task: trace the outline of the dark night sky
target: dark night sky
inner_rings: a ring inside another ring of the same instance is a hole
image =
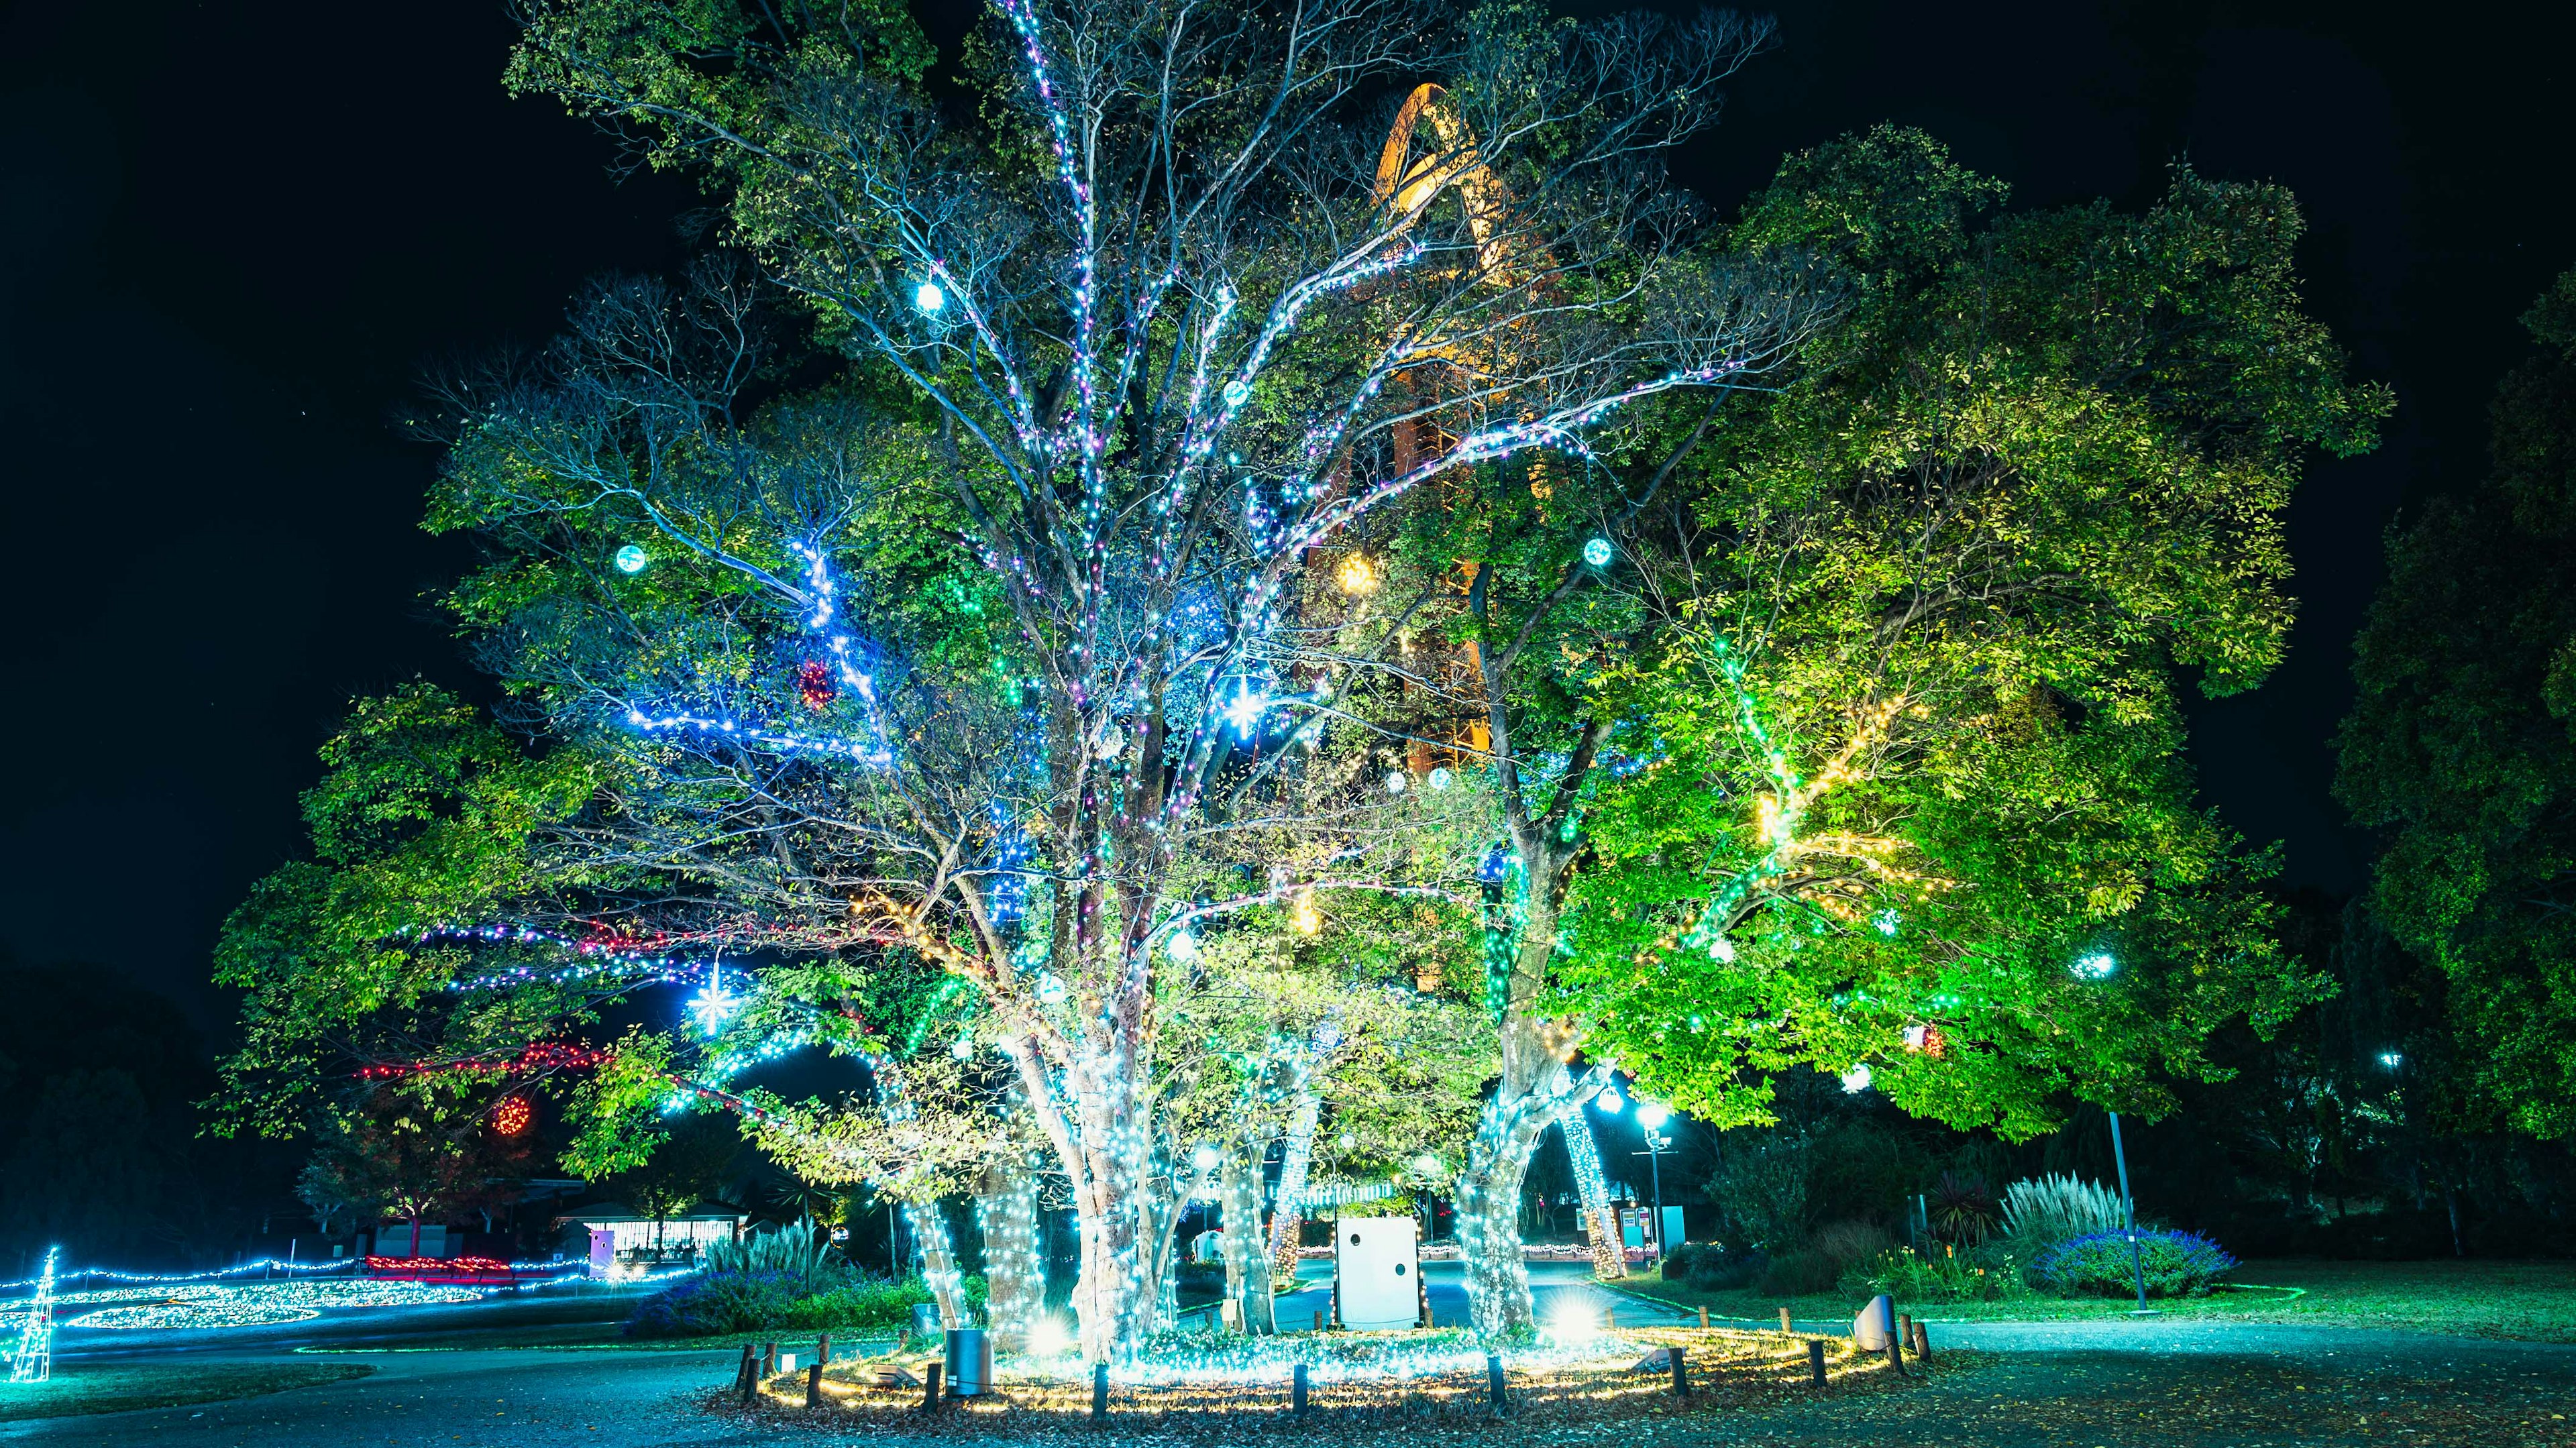
[[[318,774],[312,752],[353,697],[417,675],[461,683],[466,670],[427,597],[460,568],[464,551],[415,527],[434,459],[386,426],[426,363],[547,336],[581,278],[604,269],[669,269],[682,255],[673,220],[699,201],[682,183],[609,176],[610,145],[545,101],[509,101],[497,82],[510,32],[497,0],[378,5],[20,3],[0,21],[0,498],[10,556],[0,584],[10,702],[0,719],[19,783],[0,795],[0,940],[23,961],[94,960],[177,995],[210,1026],[230,1011],[203,979],[219,920],[252,880],[300,847],[294,795]],[[2483,463],[2485,397],[2521,346],[2513,318],[2576,253],[2560,80],[2576,26],[2556,7],[2143,3],[1950,6],[1801,0],[1778,10],[1784,45],[1745,72],[1726,123],[1687,160],[1689,179],[1730,209],[1790,151],[1885,118],[1929,129],[2028,204],[2151,201],[2177,154],[2215,177],[2276,179],[2297,191],[2314,228],[2303,260],[2314,306],[2402,403],[2379,455],[2315,467],[2290,516],[2303,608],[2287,666],[2260,692],[2198,710],[2194,752],[2208,795],[2249,838],[2287,840],[2287,881],[2350,890],[2368,856],[2328,796],[2331,731],[2349,701],[2348,645],[2379,575],[2378,537],[2400,502],[2472,478]]]

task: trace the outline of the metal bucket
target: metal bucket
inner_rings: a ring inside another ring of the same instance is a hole
[[[967,1327],[946,1330],[945,1348],[947,1391],[954,1396],[976,1396],[992,1391],[995,1379],[994,1348],[987,1329]]]

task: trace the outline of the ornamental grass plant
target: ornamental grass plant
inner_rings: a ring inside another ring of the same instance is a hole
[[[2022,1262],[2033,1262],[2054,1246],[2086,1235],[2120,1230],[2127,1224],[2119,1195],[2099,1182],[2081,1180],[2070,1173],[2013,1181],[2006,1189],[2000,1215],[2001,1235]]]

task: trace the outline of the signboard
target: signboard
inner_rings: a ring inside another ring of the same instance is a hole
[[[1336,1281],[1342,1325],[1347,1330],[1402,1330],[1419,1326],[1422,1295],[1418,1254],[1418,1220],[1410,1216],[1342,1220],[1335,1225]]]
[[[616,1234],[612,1228],[604,1227],[589,1228],[589,1264],[592,1275],[602,1277],[608,1276],[615,1262]]]

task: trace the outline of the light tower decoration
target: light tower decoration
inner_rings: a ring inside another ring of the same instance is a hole
[[[45,1382],[50,1378],[51,1344],[56,1273],[59,1247],[49,1248],[43,1264],[38,1284],[11,1359],[9,1380],[12,1384]]]

